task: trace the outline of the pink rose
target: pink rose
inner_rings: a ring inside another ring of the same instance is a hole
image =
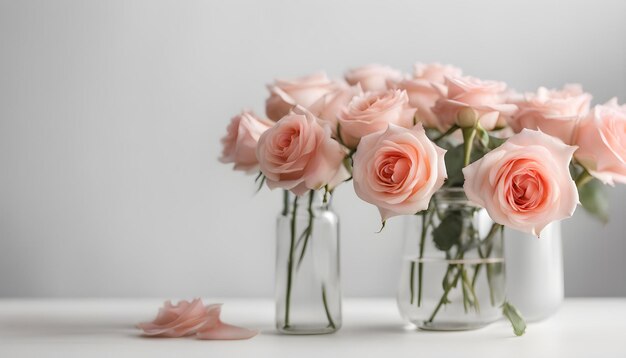
[[[293,109],[291,113],[279,120],[276,125],[265,132],[260,138],[257,153],[261,171],[265,176],[269,189],[280,188],[290,190],[297,195],[302,195],[308,190],[317,190],[330,183],[334,183],[347,153],[338,142],[331,138],[331,132],[329,126],[322,126],[314,115],[303,108],[298,106]]]
[[[506,125],[506,118],[513,114],[517,107],[515,105],[505,103],[506,95],[506,84],[502,82],[490,81],[485,81],[471,77],[458,77],[454,78],[446,78],[446,93],[440,89],[442,98],[438,100],[431,111],[438,117],[440,125],[440,130],[444,131],[450,128],[455,124],[467,125],[464,123],[459,123],[459,113],[473,113],[474,120],[479,122],[482,127],[487,130],[492,130],[501,125]]]
[[[234,169],[245,171],[249,173],[258,170],[258,161],[256,157],[256,149],[259,138],[262,133],[274,125],[274,122],[264,119],[258,118],[253,112],[243,111],[240,114],[232,118],[230,123],[227,128],[227,133],[221,140],[223,148],[221,157],[218,159],[223,163],[234,163]]]
[[[357,85],[353,86],[342,85],[336,90],[323,96],[308,109],[316,116],[326,124],[330,126],[333,135],[337,135],[338,116],[341,111],[347,106],[354,97],[362,95],[363,91],[358,83]]]
[[[378,207],[383,221],[393,216],[405,214],[413,214],[426,209],[432,196],[443,184],[447,176],[444,160],[445,150],[437,146],[428,139],[422,126],[419,122],[414,128],[408,129],[390,124],[386,131],[376,132],[363,137],[354,156],[353,170],[354,188],[356,193],[361,199]]]
[[[373,64],[371,64],[349,70],[345,75],[345,78],[348,83],[352,85],[360,84],[364,91],[383,91],[387,89],[387,80],[395,81],[400,80],[402,76],[401,72],[388,66]]]
[[[271,85],[267,85],[270,92],[270,96],[266,101],[266,115],[272,120],[277,121],[289,113],[292,108],[297,105],[308,108],[323,96],[336,90],[340,86],[338,82],[330,80],[323,71],[309,76],[289,80],[287,79],[278,79]]]
[[[438,63],[428,64],[416,63],[413,78],[404,79],[392,85],[395,88],[406,90],[409,98],[409,105],[417,109],[416,118],[428,128],[436,128],[441,131],[445,131],[444,126],[439,123],[438,119],[432,111],[432,108],[440,97],[447,95],[447,88],[445,85],[445,77],[459,77],[462,73],[461,69],[448,65],[442,65]],[[433,86],[437,85],[438,89]]]
[[[461,69],[451,65],[446,65],[438,63],[422,64],[424,63],[414,63],[414,69],[413,78],[418,79],[426,80],[431,83],[435,83],[444,84],[446,77],[453,78],[462,76],[462,71]]]
[[[614,185],[615,182],[626,184],[626,105],[618,105],[617,100],[614,98],[603,105],[597,105],[587,117],[582,120],[575,136],[575,144],[580,147],[575,153],[575,157],[587,170],[590,174],[606,184]]]
[[[573,139],[574,130],[579,120],[588,114],[592,96],[582,91],[582,86],[573,84],[575,85],[567,85],[561,90],[549,90],[541,86],[536,93],[527,93],[523,97],[511,102],[518,106],[518,109],[510,119],[509,123],[515,132],[519,132],[524,128],[539,130],[543,132],[559,138],[566,143],[571,144]]]
[[[388,90],[384,92],[371,92],[360,96],[354,97],[347,107],[342,110],[338,117],[341,131],[341,137],[344,144],[350,148],[356,148],[360,139],[364,136],[378,131],[385,130],[389,124],[395,124],[407,128],[413,126],[413,120],[416,109],[410,107],[408,103],[408,97],[406,91],[402,90]]]
[[[463,173],[465,178],[464,189],[469,200],[485,208],[494,221],[503,225],[538,236],[541,230],[551,222],[570,217],[575,210],[578,202],[578,192],[576,186],[569,173],[569,165],[576,147],[567,145],[558,139],[538,131],[524,129],[519,133],[514,135],[499,147],[488,153],[484,157],[464,168]]]
[[[224,340],[241,339],[248,339],[259,333],[256,331],[230,325],[220,321],[221,304],[215,304],[204,306],[200,299],[195,299],[190,302],[183,300],[176,305],[172,305],[171,301],[166,301],[156,317],[152,322],[141,323],[136,326],[144,331],[144,335],[151,336],[175,338],[187,336],[195,334],[199,339],[220,339]]]

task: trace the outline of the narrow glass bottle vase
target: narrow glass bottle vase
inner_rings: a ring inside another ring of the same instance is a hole
[[[501,318],[504,299],[505,281],[502,227],[491,220],[485,210],[470,204],[461,188],[441,189],[432,199],[428,210],[406,218],[404,255],[397,299],[400,312],[403,317],[421,329],[436,330],[462,330],[479,328]]]
[[[336,332],[341,327],[341,298],[339,274],[339,236],[338,217],[332,210],[330,204],[330,195],[321,191],[311,191],[300,197],[295,196],[288,192],[284,192],[284,210],[277,218],[276,282],[275,286],[276,308],[276,327],[279,332],[287,334],[323,334]]]

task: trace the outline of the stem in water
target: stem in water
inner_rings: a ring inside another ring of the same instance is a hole
[[[293,206],[290,229],[290,243],[289,256],[287,266],[287,286],[286,291],[285,314],[285,318],[284,329],[289,328],[290,324],[289,325],[290,305],[292,284],[293,266],[295,246],[296,226],[296,213],[298,202],[298,197],[294,196]]]
[[[324,285],[322,285],[322,298],[325,311],[327,318],[329,322],[329,327],[333,328],[334,330],[336,327],[329,310],[326,295],[326,290]]]

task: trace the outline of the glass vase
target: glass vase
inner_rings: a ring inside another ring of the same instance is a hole
[[[287,334],[318,334],[333,333],[341,327],[341,298],[339,274],[339,235],[338,218],[331,208],[329,194],[318,191],[311,191],[300,197],[284,191],[284,208],[277,221],[276,280],[275,284],[276,312],[276,327],[279,332]]]
[[[401,275],[397,297],[398,306],[402,316],[421,329],[434,330],[463,330],[479,328],[499,319],[502,315],[502,306],[504,302],[505,281],[502,226],[493,222],[485,210],[470,204],[461,188],[450,188],[441,190],[433,196],[428,210],[406,218],[405,225],[405,244]]]
[[[563,253],[561,233],[561,222],[557,221],[549,224],[542,230],[540,239],[533,235],[507,228],[506,233],[504,253],[507,265],[506,276],[507,283],[506,292],[507,299],[513,301],[518,309],[523,313],[527,322],[539,321],[549,317],[558,310],[564,299],[564,286]]]

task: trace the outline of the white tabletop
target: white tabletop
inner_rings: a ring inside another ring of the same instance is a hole
[[[241,341],[201,341],[190,338],[168,339],[143,338],[134,326],[136,322],[152,320],[162,302],[158,300],[0,300],[0,357],[166,357],[287,357],[294,358],[347,356],[354,357],[456,357],[516,357],[626,357],[626,299],[569,299],[555,316],[545,321],[529,325],[525,337],[514,337],[509,324],[503,321],[479,330],[460,332],[428,332],[406,328],[399,316],[393,299],[346,299],[344,303],[343,328],[335,334],[312,336],[287,336],[277,334],[273,328],[273,303],[269,300],[248,300],[234,299],[218,300],[224,303],[222,317],[227,322],[261,330],[261,334],[249,340]],[[218,301],[205,299],[206,303]]]

